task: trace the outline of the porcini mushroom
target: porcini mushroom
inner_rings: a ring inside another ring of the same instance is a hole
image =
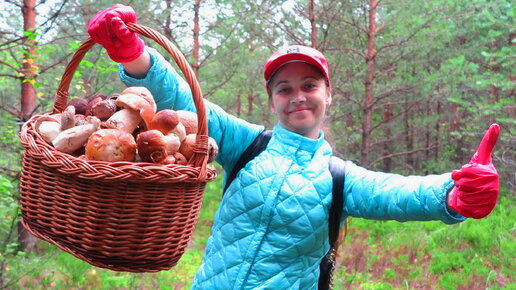
[[[69,106],[65,108],[61,114],[61,130],[63,130],[63,131],[71,128],[75,126],[75,112],[76,114],[75,107],[73,106]]]
[[[36,127],[38,131],[41,136],[47,143],[52,144],[52,142],[57,136],[61,131],[60,114],[56,114],[52,115],[45,115],[38,119],[37,124],[36,122]]]
[[[134,161],[136,154],[136,143],[133,136],[129,133],[118,129],[100,129],[93,133],[88,139],[86,146],[85,155],[88,160],[93,160],[113,162],[120,161]]]
[[[182,154],[189,162],[194,153],[194,147],[196,142],[197,134],[188,134],[183,142],[182,142],[178,152]],[[212,137],[208,137],[208,163],[214,161],[218,153],[218,146],[216,142]]]
[[[133,86],[134,87],[129,87],[123,90],[121,94],[135,94],[145,99],[151,106],[155,113],[157,110],[157,106],[153,97],[151,93],[147,88],[143,87]]]
[[[116,111],[116,107],[115,100],[113,99],[106,99],[96,103],[92,106],[90,110],[90,114],[97,117],[98,118],[103,121],[109,119]]]
[[[198,132],[197,115],[195,112],[193,112],[185,110],[177,110],[176,112],[178,115],[180,123],[184,124],[185,130],[187,135],[196,133]]]
[[[52,142],[53,146],[58,150],[65,153],[71,153],[79,149],[85,145],[90,135],[98,129],[100,122],[97,118],[92,119],[92,123],[73,127],[60,132]]]
[[[136,139],[137,145],[137,151],[142,161],[149,162],[161,163],[167,157],[166,146],[166,141],[164,137],[163,133],[157,130],[150,130],[142,132],[138,135]]]
[[[165,135],[158,130],[149,130],[141,133],[136,138],[138,154],[142,160],[147,162],[162,163],[167,156],[171,155],[179,150],[180,145],[180,141],[178,137],[173,134]]]
[[[140,116],[143,120],[145,124],[146,128],[150,128],[151,122],[155,114],[155,109],[143,98],[135,94],[128,93],[122,94],[117,98],[115,103],[119,107],[125,109],[130,109],[138,112]]]
[[[151,122],[149,129],[155,129],[160,131],[164,134],[167,134],[173,130],[179,123],[179,118],[177,113],[173,110],[169,109],[165,109],[160,111],[155,114]]]
[[[102,128],[115,129],[119,129],[124,131],[128,133],[132,133],[138,126],[142,120],[138,112],[130,109],[124,109],[117,111],[107,120],[102,124]]]
[[[77,98],[72,99],[67,105],[67,107],[69,106],[73,106],[75,109],[75,113],[78,114],[86,115],[86,113],[88,109],[88,102],[86,99],[77,97]]]

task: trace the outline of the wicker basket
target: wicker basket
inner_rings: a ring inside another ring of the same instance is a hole
[[[165,165],[130,162],[108,162],[84,160],[56,150],[42,139],[34,126],[43,115],[36,115],[24,124],[20,133],[21,142],[25,149],[23,156],[20,191],[21,195],[22,222],[26,229],[39,238],[56,245],[61,249],[95,266],[117,271],[138,272],[155,272],[169,269],[176,264],[186,249],[197,221],[206,183],[217,178],[216,170],[207,163],[207,126],[206,113],[199,85],[193,71],[184,57],[164,36],[145,26],[129,23],[128,27],[133,31],[154,40],[170,53],[183,73],[191,88],[198,115],[198,134],[191,165]],[[65,70],[55,98],[53,113],[63,112],[68,101],[68,89],[74,73],[85,54],[95,43],[88,38],[76,52]]]

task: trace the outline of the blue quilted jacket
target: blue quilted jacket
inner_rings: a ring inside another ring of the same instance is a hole
[[[203,262],[193,282],[193,289],[251,289],[255,288],[280,289],[316,289],[319,276],[319,264],[329,249],[328,234],[328,218],[331,201],[332,181],[328,166],[332,150],[321,131],[319,139],[309,139],[285,129],[278,124],[274,127],[272,137],[266,149],[240,171],[224,195],[215,217],[211,236],[208,241]],[[454,186],[450,174],[422,176],[404,176],[371,171],[346,161],[345,173],[343,221],[349,216],[380,220],[415,221],[440,220],[448,224],[464,221],[464,216],[450,214],[446,209],[445,202],[447,191]],[[230,172],[241,154],[264,128],[247,122],[228,114],[219,107],[206,100],[209,134],[216,140],[219,146],[217,161],[223,167],[225,172]],[[160,110],[166,108],[195,110],[188,85],[156,51],[147,48],[151,55],[152,67],[144,79],[133,79],[120,68],[120,76],[128,86],[145,86],[151,90]]]

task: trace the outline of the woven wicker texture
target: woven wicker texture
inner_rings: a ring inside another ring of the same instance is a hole
[[[58,151],[42,139],[36,129],[38,122],[44,115],[36,115],[24,124],[19,134],[24,149],[20,189],[21,197],[22,223],[34,235],[95,266],[117,271],[138,272],[154,272],[169,269],[175,265],[185,251],[196,224],[206,183],[215,180],[217,176],[215,169],[207,163],[207,125],[205,109],[200,88],[194,73],[183,55],[163,36],[154,30],[138,24],[127,23],[130,29],[157,42],[171,54],[190,86],[198,114],[199,131],[190,165],[163,165],[148,163],[90,161]],[[88,38],[76,52],[65,70],[55,97],[53,113],[63,112],[68,101],[68,90],[74,73],[85,54],[95,43]]]

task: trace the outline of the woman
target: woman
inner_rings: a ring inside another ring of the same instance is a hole
[[[326,58],[317,50],[302,46],[291,46],[274,54],[264,66],[264,75],[270,100],[270,109],[280,118],[266,149],[239,171],[236,178],[230,184],[217,211],[203,261],[193,283],[193,288],[204,289],[266,288],[289,289],[316,289],[319,275],[319,263],[329,250],[328,237],[328,214],[331,201],[332,182],[328,166],[332,151],[321,130],[324,114],[331,101],[331,84]],[[498,194],[498,176],[491,162],[491,152],[498,135],[498,126],[493,126],[482,142],[478,151],[470,163],[451,175],[406,176],[370,171],[347,161],[345,167],[345,173],[343,221],[349,216],[380,220],[440,220],[448,224],[460,222],[469,217],[480,218],[489,214],[495,205]],[[89,23],[88,31],[94,40],[105,47],[110,57],[121,64],[120,75],[123,82],[131,86],[146,86],[152,93],[160,109],[170,108],[195,111],[188,85],[155,50],[145,47],[144,43],[136,34],[129,31],[123,22],[137,22],[135,12],[128,6],[116,5],[96,14]],[[218,161],[226,172],[231,172],[241,154],[264,129],[228,114],[219,107],[206,100],[209,134],[219,143]]]

